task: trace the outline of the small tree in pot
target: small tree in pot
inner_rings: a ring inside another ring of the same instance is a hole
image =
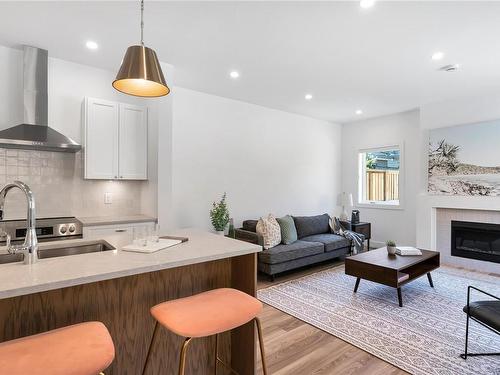
[[[228,210],[226,202],[226,193],[224,193],[221,199],[218,203],[213,202],[213,206],[210,213],[211,222],[213,226],[217,233],[223,235],[226,227],[230,219]]]

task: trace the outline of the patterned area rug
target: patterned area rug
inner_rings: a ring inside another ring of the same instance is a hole
[[[350,343],[410,373],[419,375],[500,374],[500,357],[472,357],[465,361],[458,356],[464,349],[466,315],[461,310],[466,303],[467,285],[473,285],[500,297],[500,278],[491,276],[444,267],[432,273],[435,288],[430,288],[426,277],[415,280],[402,288],[404,308],[399,308],[395,289],[367,281],[361,280],[357,295],[353,293],[355,278],[344,274],[344,265],[280,284],[258,291],[258,299],[270,305]],[[500,352],[500,337],[472,321],[469,333],[470,352]],[[475,294],[472,300],[479,298]]]

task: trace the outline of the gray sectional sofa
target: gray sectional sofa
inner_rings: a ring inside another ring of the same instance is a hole
[[[329,225],[329,214],[322,214],[324,215],[293,217],[298,236],[298,240],[288,245],[280,244],[258,254],[258,270],[268,275],[273,279],[276,274],[308,265],[344,256],[350,252],[351,245],[350,241],[339,235],[332,234]],[[257,220],[247,220],[243,222],[242,228],[236,229],[236,238],[242,240],[262,245],[262,237],[256,233]]]

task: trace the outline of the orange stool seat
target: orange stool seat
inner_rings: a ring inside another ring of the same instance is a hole
[[[158,322],[171,331],[181,336],[188,337],[205,337],[228,331],[243,325],[251,321],[261,312],[263,307],[261,302],[255,298],[238,290],[229,288],[220,288],[184,298],[165,302],[157,305],[151,308],[151,313]]]
[[[114,345],[107,329],[101,322],[86,322],[34,335],[0,343],[0,369],[1,374],[18,375],[96,375],[108,367],[114,359]]]

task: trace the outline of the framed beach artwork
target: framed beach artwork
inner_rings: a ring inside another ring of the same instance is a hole
[[[434,129],[430,131],[428,174],[428,192],[434,194],[474,196],[500,196],[500,120],[485,122]]]

